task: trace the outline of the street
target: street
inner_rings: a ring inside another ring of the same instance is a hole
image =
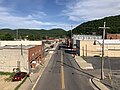
[[[54,54],[48,64],[40,79],[38,81],[34,89],[35,90],[94,90],[91,85],[89,81],[90,78],[91,77],[87,75],[82,72],[80,72],[80,69],[74,59],[68,54],[63,51],[65,50],[60,49],[58,50],[56,50]]]

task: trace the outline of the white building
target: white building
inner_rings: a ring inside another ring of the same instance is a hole
[[[73,48],[76,48],[76,40],[97,40],[102,39],[102,36],[89,35],[76,35],[74,34],[72,38],[73,40]]]
[[[22,45],[20,44],[25,45],[42,45],[42,41],[0,41],[0,46],[11,45]]]

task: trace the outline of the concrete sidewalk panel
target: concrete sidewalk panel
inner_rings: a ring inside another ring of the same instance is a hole
[[[93,69],[93,68],[92,64],[86,62],[82,57],[78,56],[76,56],[75,59],[78,64],[80,67],[80,68],[85,69]]]

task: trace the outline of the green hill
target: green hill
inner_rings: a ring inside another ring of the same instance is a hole
[[[102,30],[97,28],[102,26],[103,27],[104,22],[106,22],[106,26],[110,27],[110,29],[105,32],[110,33],[114,33],[112,34],[116,33],[120,33],[120,15],[116,15],[118,16],[114,16],[106,17],[102,19],[90,21],[80,24],[80,25],[73,29],[73,33],[76,34],[92,34],[92,32],[96,32],[97,35],[101,35],[102,34]]]
[[[25,38],[26,36],[31,40],[41,40],[46,38],[44,37],[47,37],[60,38],[66,36],[66,32],[67,33],[65,30],[61,29],[57,28],[59,29],[44,30],[44,29],[39,30],[35,29],[18,29],[18,34],[19,38]],[[5,28],[7,29],[0,29],[0,38],[1,40],[9,40],[9,39],[10,38],[10,40],[13,40],[15,37],[16,39],[17,34],[17,30],[13,30],[9,29]],[[7,39],[4,37],[9,36],[11,36],[11,38],[9,37],[9,38]]]

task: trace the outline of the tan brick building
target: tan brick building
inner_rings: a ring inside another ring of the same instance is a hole
[[[102,40],[96,40],[98,41],[92,40],[77,40],[77,54],[81,56],[101,56],[102,54]],[[105,55],[103,56],[114,57],[120,57],[120,41],[118,40],[105,40],[105,44],[104,53]]]

